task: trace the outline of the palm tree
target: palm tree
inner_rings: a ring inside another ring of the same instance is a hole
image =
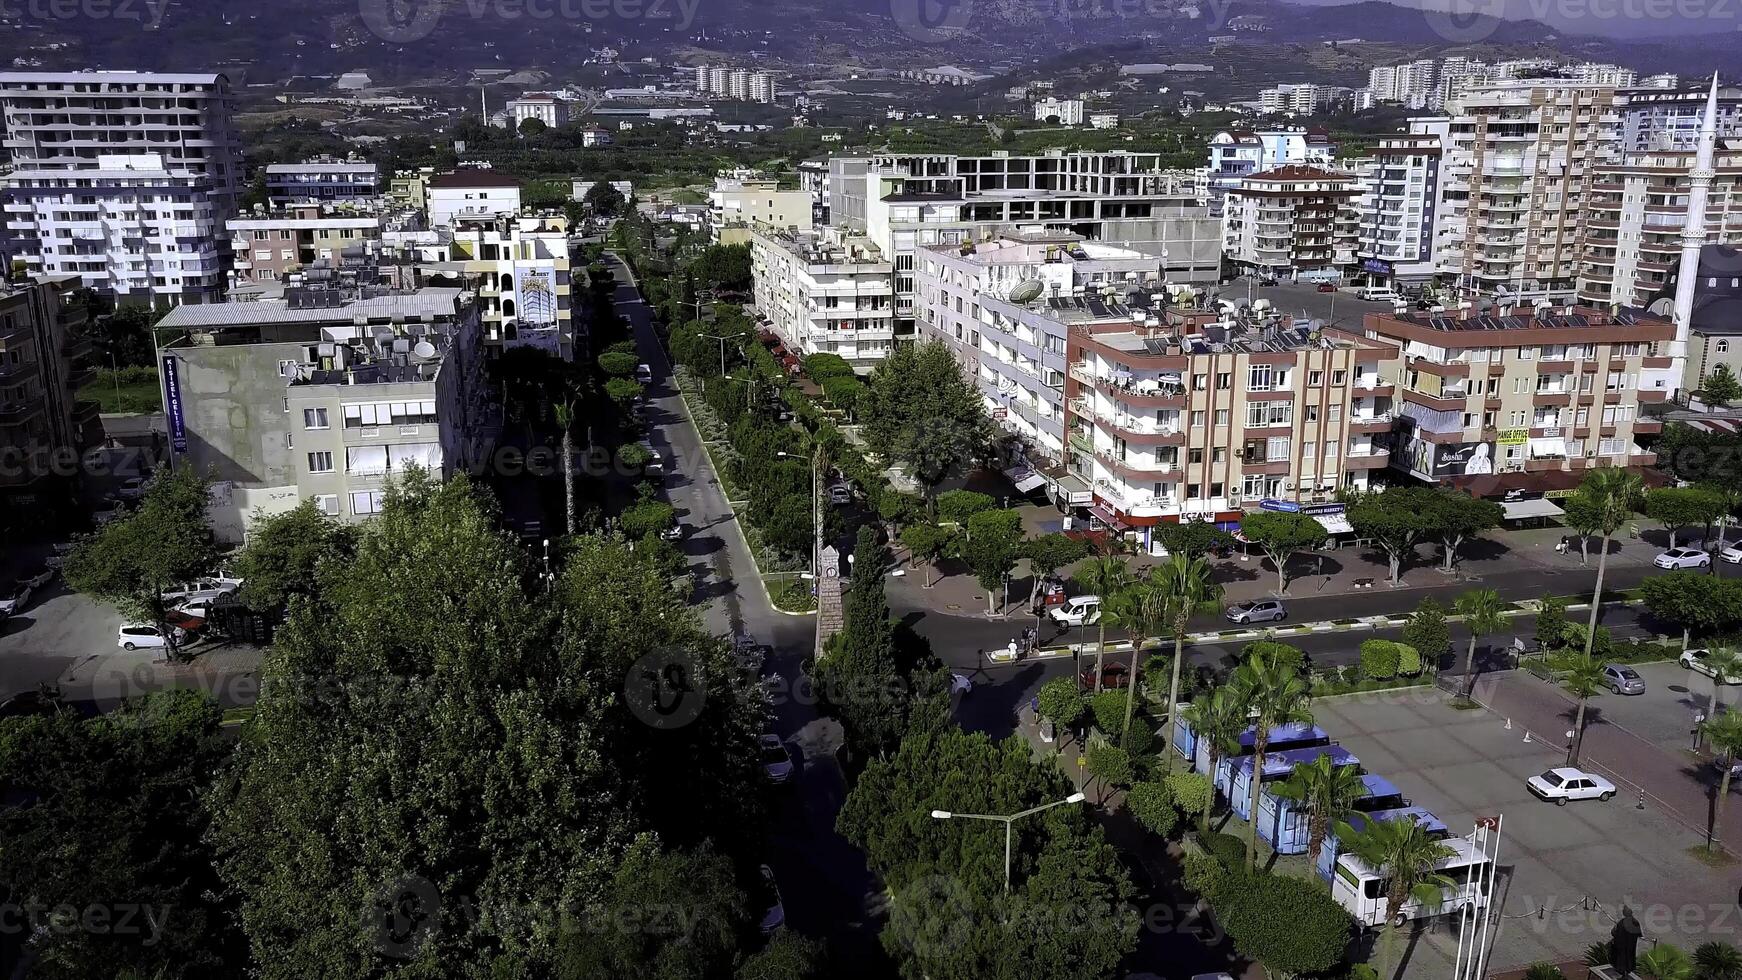
[[[1100,596],[1103,609],[1098,621],[1099,628],[1096,657],[1094,691],[1099,692],[1101,685],[1101,675],[1105,649],[1106,609],[1113,597],[1124,592],[1131,582],[1130,570],[1124,558],[1112,555],[1102,555],[1090,560],[1079,574],[1082,584],[1092,594]]]
[[[1479,640],[1496,633],[1505,627],[1505,619],[1501,614],[1502,600],[1496,591],[1491,589],[1477,589],[1459,596],[1454,602],[1454,611],[1464,618],[1464,624],[1469,633],[1469,641],[1466,656],[1462,699],[1468,701],[1472,699],[1475,676],[1474,654]]]
[[[1714,717],[1724,708],[1721,696],[1722,685],[1742,678],[1742,652],[1727,646],[1720,646],[1711,649],[1705,659],[1706,666],[1712,671],[1712,701],[1708,715]]]
[[[1249,794],[1249,834],[1248,859],[1250,868],[1255,869],[1257,861],[1257,812],[1269,732],[1271,728],[1291,723],[1308,723],[1312,721],[1309,690],[1306,682],[1292,665],[1279,665],[1256,654],[1249,657],[1235,672],[1233,682],[1255,727],[1253,764]]]
[[[1386,899],[1386,923],[1379,974],[1382,980],[1392,973],[1396,938],[1407,921],[1401,910],[1410,899],[1429,906],[1443,902],[1445,892],[1452,884],[1450,879],[1436,870],[1438,865],[1454,855],[1453,849],[1427,832],[1419,822],[1410,818],[1384,821],[1371,820],[1360,834],[1350,834],[1347,824],[1338,826],[1339,838],[1349,841],[1349,850],[1389,883]]]
[[[1237,751],[1239,738],[1248,726],[1247,707],[1241,698],[1239,690],[1231,686],[1223,686],[1189,704],[1183,714],[1198,739],[1205,744],[1208,763],[1205,775],[1210,781],[1211,787],[1202,817],[1202,825],[1207,828],[1214,811],[1215,801],[1214,779],[1219,761],[1225,754]]]
[[[1576,765],[1581,753],[1588,699],[1601,693],[1604,688],[1604,683],[1601,666],[1587,661],[1574,666],[1562,679],[1562,686],[1577,699],[1573,741],[1568,748],[1567,765]]]
[[[1742,952],[1728,942],[1710,941],[1697,946],[1692,954],[1698,980],[1742,980]]]
[[[1613,535],[1632,515],[1634,506],[1643,491],[1643,478],[1629,468],[1605,467],[1590,472],[1577,491],[1592,502],[1597,530],[1602,531],[1602,547],[1587,630],[1585,657],[1590,658],[1601,607],[1601,598],[1610,543]]]
[[[1709,853],[1713,848],[1718,826],[1722,819],[1733,773],[1738,757],[1742,755],[1742,712],[1727,711],[1709,718],[1702,726],[1706,739],[1717,754],[1722,770],[1716,808],[1707,834],[1706,849]]]
[[[1659,943],[1638,956],[1636,973],[1657,980],[1693,980],[1695,973],[1695,964],[1683,950],[1669,943]]]
[[[1308,818],[1308,850],[1310,866],[1316,867],[1325,839],[1333,825],[1347,820],[1353,812],[1353,804],[1367,792],[1357,766],[1335,766],[1329,756],[1321,755],[1308,764],[1297,766],[1286,779],[1272,791],[1275,796],[1295,802],[1297,810],[1304,811]]]
[[[1140,662],[1143,644],[1167,621],[1167,599],[1160,569],[1151,569],[1148,575],[1135,581],[1125,594],[1129,607],[1117,625],[1129,626],[1132,634],[1132,666],[1121,732],[1121,747],[1125,748],[1127,736],[1132,724],[1136,694],[1141,673]],[[1171,721],[1173,708],[1169,705],[1167,721]]]
[[[1128,691],[1136,688],[1136,678],[1140,668],[1138,662],[1145,625],[1141,603],[1141,591],[1138,583],[1134,582],[1115,594],[1101,596],[1098,624],[1103,631],[1109,627],[1115,630],[1128,632],[1132,637],[1131,669],[1127,677]],[[1100,683],[1099,656],[1097,662],[1097,691]],[[1121,747],[1123,747],[1123,729],[1121,729]]]
[[[1192,615],[1205,606],[1218,603],[1222,595],[1222,587],[1213,580],[1212,569],[1206,557],[1190,558],[1183,554],[1174,554],[1167,563],[1152,570],[1149,579],[1153,584],[1162,616],[1173,632],[1174,648],[1167,711],[1170,717],[1178,704],[1183,660],[1184,637]],[[1174,730],[1171,724],[1164,729],[1166,749],[1171,749]],[[1166,752],[1168,772],[1173,773],[1176,764],[1173,753]]]
[[[555,420],[561,431],[561,448],[565,502],[566,532],[570,537],[577,534],[575,492],[573,466],[573,438],[572,431],[575,418],[575,403],[570,399],[553,405]]]

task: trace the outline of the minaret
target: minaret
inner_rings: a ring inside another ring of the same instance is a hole
[[[1709,188],[1715,176],[1714,165],[1717,123],[1718,91],[1718,77],[1715,72],[1699,134],[1695,161],[1690,176],[1688,205],[1683,233],[1674,309],[1675,343],[1671,356],[1677,359],[1676,369],[1683,369],[1691,338],[1691,322],[1699,271],[1700,255],[1706,239],[1706,213]]]

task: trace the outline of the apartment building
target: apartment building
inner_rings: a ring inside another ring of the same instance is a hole
[[[79,169],[20,169],[11,174],[0,208],[5,212],[8,250],[30,275],[79,276],[85,286],[108,293],[117,300],[161,306],[218,301],[225,286],[221,246],[222,220],[209,175],[172,168],[161,155],[150,153],[96,157],[93,166]]]
[[[1384,137],[1368,151],[1362,170],[1362,191],[1356,202],[1359,223],[1354,251],[1358,274],[1371,285],[1398,288],[1431,280],[1435,271],[1433,250],[1440,184],[1442,143],[1450,121],[1442,117],[1435,119],[1411,119],[1411,135]]]
[[[856,367],[869,369],[889,354],[895,344],[893,265],[873,241],[830,228],[800,232],[762,226],[749,230],[755,308],[790,350],[804,354],[829,353],[843,357]]]
[[[1307,83],[1287,83],[1263,90],[1259,94],[1259,111],[1265,114],[1274,115],[1284,114],[1309,115],[1330,111],[1336,104],[1352,96],[1348,88]]]
[[[752,101],[767,104],[775,103],[776,89],[776,76],[770,73],[761,71],[750,73],[748,98]]]
[[[1466,91],[1452,107],[1442,175],[1443,196],[1436,234],[1435,256],[1439,273],[1466,295],[1505,298],[1514,303],[1567,302],[1575,296],[1581,264],[1580,227],[1598,167],[1609,160],[1620,125],[1615,88],[1554,78],[1506,81]]]
[[[1468,477],[1494,477],[1478,484],[1485,495],[1515,487],[1555,489],[1576,485],[1586,469],[1602,465],[1643,466],[1656,462],[1639,440],[1660,433],[1662,423],[1645,418],[1641,406],[1668,400],[1681,382],[1677,359],[1667,354],[1676,334],[1672,322],[1643,314],[1544,305],[1533,308],[1478,307],[1447,313],[1367,314],[1366,335],[1394,346],[1402,360],[1393,466],[1423,480],[1462,482]]]
[[[1223,252],[1226,259],[1242,270],[1273,275],[1297,275],[1307,270],[1339,269],[1354,263],[1359,221],[1355,204],[1363,189],[1355,175],[1306,166],[1292,165],[1247,176],[1225,196],[1223,211]]]
[[[916,304],[914,277],[917,250],[936,245],[955,246],[1010,234],[1037,232],[1075,235],[1087,240],[1116,244],[1160,258],[1164,274],[1174,282],[1208,282],[1220,276],[1220,225],[1202,202],[1191,175],[1162,168],[1159,154],[1117,151],[1085,153],[1053,151],[1035,156],[888,156],[831,160],[830,221],[838,226],[863,230],[895,263],[898,333],[911,333]]]
[[[1088,516],[1157,554],[1156,524],[1200,519],[1233,528],[1247,510],[1264,507],[1307,510],[1346,531],[1334,499],[1340,488],[1367,489],[1388,464],[1397,356],[1396,348],[1347,332],[1260,315],[1255,319],[1190,309],[1160,308],[1144,311],[1105,306],[1072,311],[1068,334],[1066,396],[1069,471],[1091,496]]]
[[[518,182],[510,177],[487,170],[463,170],[430,176],[425,185],[426,203],[429,227],[452,226],[461,218],[490,218],[502,215],[515,215],[521,211],[521,194]]]
[[[251,282],[281,282],[292,273],[321,259],[332,259],[344,249],[382,238],[382,219],[377,214],[356,210],[306,204],[265,214],[254,214],[232,219],[225,226],[232,240],[233,266],[231,284]]]
[[[708,194],[715,238],[726,245],[749,241],[749,230],[760,227],[809,231],[812,227],[812,196],[804,190],[781,190],[777,180],[739,173],[717,178],[714,189]]]
[[[1620,149],[1625,154],[1659,151],[1693,152],[1696,147],[1709,90],[1701,86],[1682,88],[1672,86],[1667,88],[1633,88],[1622,93],[1625,99],[1621,112]],[[1720,86],[1717,107],[1717,131],[1721,139],[1742,136],[1742,86]]]
[[[373,162],[361,160],[340,160],[330,157],[320,157],[298,163],[269,165],[264,169],[269,204],[275,208],[293,204],[312,202],[324,203],[351,200],[374,199],[380,192],[379,170]]]
[[[483,347],[491,357],[510,347],[533,346],[569,361],[586,355],[585,336],[577,334],[572,314],[571,272],[567,218],[559,213],[460,217],[446,232],[438,231],[442,242],[436,262],[425,264],[428,269],[461,273],[475,283]]]
[[[396,202],[421,210],[428,210],[428,184],[435,175],[434,168],[425,167],[414,170],[399,170],[390,179],[387,197]]]
[[[1085,105],[1082,99],[1061,99],[1049,97],[1035,101],[1033,105],[1033,119],[1042,122],[1053,122],[1059,125],[1073,126],[1084,124]]]
[[[54,507],[67,492],[67,480],[77,473],[81,450],[103,442],[103,430],[96,402],[77,402],[75,392],[95,378],[91,343],[83,314],[66,304],[67,295],[82,284],[76,276],[0,282],[0,503],[0,529],[17,525],[13,519],[33,518]]]
[[[506,104],[510,123],[517,131],[526,120],[535,119],[548,128],[556,128],[566,125],[571,121],[572,102],[560,92],[527,92]]]
[[[1326,130],[1315,128],[1255,131],[1243,130],[1217,132],[1210,140],[1208,174],[1212,182],[1221,182],[1226,186],[1237,186],[1238,179],[1251,174],[1290,164],[1329,166],[1334,163],[1337,147]]]
[[[1421,59],[1401,65],[1370,68],[1368,89],[1374,102],[1401,103],[1413,109],[1425,108],[1434,101],[1439,75],[1439,64],[1432,59]]]
[[[335,519],[360,520],[380,511],[386,483],[414,464],[444,478],[478,466],[490,457],[495,420],[485,376],[478,310],[473,295],[456,288],[427,288],[413,292],[361,295],[333,290],[293,290],[284,301],[217,304],[173,310],[158,326],[180,334],[161,348],[161,373],[174,462],[214,476],[211,522],[220,541],[243,541],[254,512],[280,513],[308,500]]]
[[[990,414],[1023,442],[1030,462],[1050,461],[1057,468],[1066,460],[1064,388],[1067,365],[1067,337],[1070,319],[1089,302],[1104,303],[1110,292],[1123,299],[1129,291],[1159,289],[1160,258],[1129,249],[1061,234],[1031,233],[954,246],[940,245],[919,249],[915,275],[920,301],[919,328],[923,338],[941,340],[954,352],[965,374],[977,383]],[[1056,471],[1049,479],[1065,501],[1073,488],[1058,489],[1055,482],[1065,474]],[[1085,486],[1074,489],[1080,495],[1088,492]]]
[[[1672,292],[1689,218],[1687,208],[1695,153],[1689,149],[1632,153],[1623,162],[1595,167],[1586,210],[1578,287],[1578,301],[1596,306],[1642,307]],[[1713,243],[1742,243],[1742,149],[1720,149],[1715,155],[1712,181],[1705,211],[1705,239]]]
[[[241,141],[233,122],[236,100],[227,77],[216,73],[193,74],[120,71],[83,71],[75,72],[0,72],[0,110],[4,115],[6,134],[3,144],[15,168],[21,171],[102,170],[102,158],[154,154],[161,158],[165,171],[203,176],[210,189],[215,219],[221,222],[236,210],[243,188]]]

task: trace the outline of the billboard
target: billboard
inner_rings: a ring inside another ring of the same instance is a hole
[[[187,437],[182,393],[179,385],[178,360],[172,355],[165,354],[162,358],[162,372],[164,396],[171,446],[174,453],[184,455],[187,451]]]
[[[550,325],[557,323],[557,303],[555,273],[550,265],[517,265],[515,275],[516,319],[523,323]]]
[[[1487,442],[1438,444],[1418,440],[1413,444],[1412,463],[1416,472],[1436,478],[1440,477],[1493,474],[1494,470],[1494,454],[1492,446]]]

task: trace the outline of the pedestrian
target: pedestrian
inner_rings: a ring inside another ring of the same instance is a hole
[[[1018,642],[1013,638],[1008,645],[1008,652],[1010,657],[1013,661],[1017,659],[1018,655]]]

